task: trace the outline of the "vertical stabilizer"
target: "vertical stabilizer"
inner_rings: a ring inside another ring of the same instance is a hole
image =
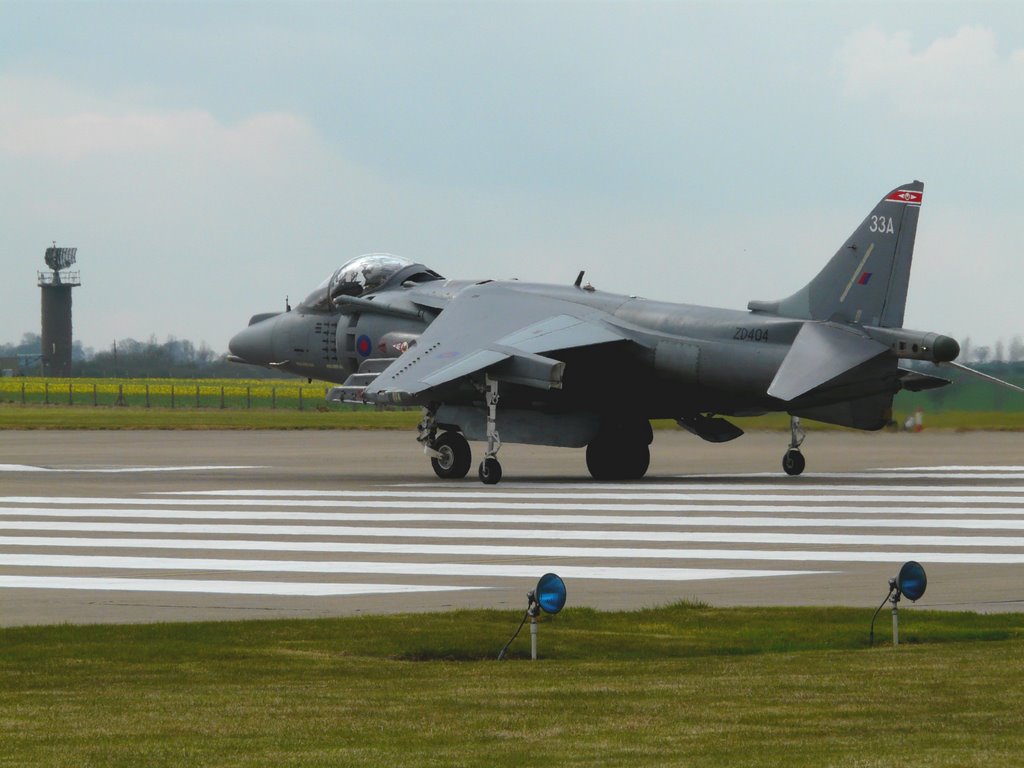
[[[815,278],[806,286],[788,298],[775,302],[752,301],[748,306],[750,310],[809,320],[824,320],[884,327],[902,327],[917,225],[923,195],[923,182],[915,181],[894,189],[882,199]]]

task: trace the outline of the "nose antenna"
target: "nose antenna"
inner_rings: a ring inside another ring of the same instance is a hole
[[[290,313],[291,309],[291,308],[288,295],[286,295],[286,299],[285,304],[286,308],[285,311]]]

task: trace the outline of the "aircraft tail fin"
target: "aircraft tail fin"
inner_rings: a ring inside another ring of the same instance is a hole
[[[902,327],[915,238],[924,185],[919,180],[896,188],[883,197],[817,276],[806,286],[788,298],[773,302],[752,301],[747,305],[749,310],[800,319],[821,320],[885,327]]]

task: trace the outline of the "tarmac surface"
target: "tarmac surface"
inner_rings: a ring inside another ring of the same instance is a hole
[[[0,433],[0,625],[325,616],[484,607],[524,609],[526,593],[543,573],[555,571],[567,582],[568,604],[618,609],[697,599],[716,605],[879,605],[902,562],[915,559],[925,566],[930,584],[918,607],[983,611],[1024,611],[1024,433],[863,434],[807,430],[805,475],[789,479],[779,467],[789,433],[752,433],[725,445],[710,445],[684,432],[656,431],[649,477],[635,483],[596,483],[586,473],[583,451],[506,444],[500,454],[505,477],[499,486],[482,486],[474,475],[457,482],[437,480],[410,432],[7,431]]]

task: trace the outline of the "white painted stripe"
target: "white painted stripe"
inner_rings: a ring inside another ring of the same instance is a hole
[[[930,466],[896,467],[881,468],[870,470],[873,472],[877,471],[926,472],[971,471],[984,473],[993,472],[1017,472],[1024,473],[1024,466],[1014,465],[944,465],[942,466]]]
[[[234,581],[171,579],[83,578],[73,577],[0,575],[0,589],[57,589],[114,591],[234,594],[288,596],[349,596],[358,595],[453,591],[486,589],[486,587],[394,584],[362,584]]]
[[[346,507],[407,508],[413,496],[392,501],[333,499],[309,499],[169,498],[47,497],[20,496],[0,497],[0,504],[46,504],[83,506],[92,505],[142,506],[257,507],[279,506],[288,507]],[[965,495],[880,495],[858,494],[812,495],[777,495],[762,493],[682,493],[664,495],[665,500],[700,502],[739,502],[743,501],[764,502],[802,502],[810,504],[832,502],[919,504],[928,503],[957,504],[1023,504],[1024,499],[1012,496]],[[439,501],[417,501],[416,506],[423,508],[478,508],[505,509],[511,506],[508,502],[460,501],[447,500]],[[650,495],[622,494],[615,497],[625,501],[634,501],[638,498],[662,498]],[[570,495],[560,498],[579,499],[580,495]],[[576,504],[568,503],[561,508],[576,508]]]
[[[842,485],[814,485],[756,484],[730,485],[721,483],[660,486],[652,492],[644,485],[617,492],[607,490],[604,484],[592,486],[584,493],[577,493],[529,489],[511,492],[468,489],[399,491],[305,490],[287,490],[265,489],[150,492],[147,496],[163,497],[260,498],[333,498],[387,498],[514,499],[532,498],[549,499],[585,498],[590,499],[619,499],[674,500],[692,497],[694,493],[707,491],[758,497],[765,491],[784,491],[798,497],[809,492],[859,492],[877,489],[893,493],[993,493],[1024,494],[1024,485],[988,486],[981,487],[977,485],[942,486]],[[673,491],[665,494],[666,489]]]
[[[219,465],[197,466],[160,466],[126,467],[84,468],[71,467],[55,468],[26,465],[0,464],[0,472],[37,472],[60,473],[91,473],[116,474],[199,471],[264,469],[267,467],[255,465]]]
[[[19,567],[210,571],[394,575],[461,577],[538,578],[544,568],[536,564],[427,563],[257,560],[145,557],[43,555],[0,555],[0,565]],[[696,580],[820,574],[829,572],[799,570],[776,571],[737,569],[715,569],[559,566],[559,575],[565,578],[592,580],[692,581]]]
[[[927,563],[980,564],[1024,564],[1024,553],[988,552],[950,552],[908,549],[896,549],[889,551],[735,549],[599,547],[516,545],[393,543],[250,540],[97,538],[0,536],[0,546],[9,547],[25,546],[58,548],[202,550],[409,555],[430,556],[545,558],[610,560],[615,559],[659,560],[663,559],[796,562],[874,562],[897,563],[912,559]]]
[[[1024,537],[909,535],[811,534],[756,532],[746,533],[718,532],[575,530],[539,528],[505,529],[280,525],[75,522],[42,520],[38,521],[0,521],[0,530],[124,533],[171,533],[181,535],[215,535],[324,536],[368,538],[488,539],[517,540],[619,541],[804,545],[924,546],[1024,548]]]
[[[609,483],[592,481],[564,482],[502,480],[501,487],[505,489],[531,488],[624,489],[649,488],[676,488],[700,481],[727,484],[740,480],[761,480],[772,481],[788,486],[799,487],[803,484],[823,480],[850,480],[872,483],[878,480],[896,480],[930,482],[947,478],[984,480],[999,476],[992,473],[967,472],[942,474],[905,472],[872,470],[865,472],[808,472],[797,478],[785,479],[781,472],[732,473],[712,474],[682,474],[652,477],[629,483]],[[440,485],[450,485],[454,487],[475,485],[473,481],[454,482],[428,481],[393,483],[389,487],[402,488],[431,487],[436,488]],[[1004,479],[1024,479],[1024,473],[1010,472],[1005,474]]]
[[[404,522],[545,525],[589,525],[691,527],[763,527],[892,528],[907,529],[938,528],[980,530],[1024,530],[1024,519],[986,516],[965,518],[943,517],[934,520],[923,516],[929,514],[974,514],[988,510],[973,508],[920,508],[904,510],[896,508],[838,508],[857,514],[884,513],[913,516],[893,518],[866,516],[855,518],[832,517],[839,509],[820,510],[806,507],[710,507],[709,511],[762,512],[776,513],[782,509],[815,517],[796,517],[698,516],[662,515],[649,516],[629,514],[634,507],[613,506],[613,510],[628,513],[623,515],[484,513],[404,512],[326,512],[136,509],[94,509],[27,507],[0,507],[0,528],[3,518],[51,518],[175,520],[200,520],[206,522],[223,520],[321,522],[377,522],[394,524]],[[999,515],[1015,514],[1021,510],[1002,508],[994,511]],[[694,506],[685,511],[703,511]],[[577,510],[584,507],[568,505]],[[510,505],[516,510],[522,505]]]

